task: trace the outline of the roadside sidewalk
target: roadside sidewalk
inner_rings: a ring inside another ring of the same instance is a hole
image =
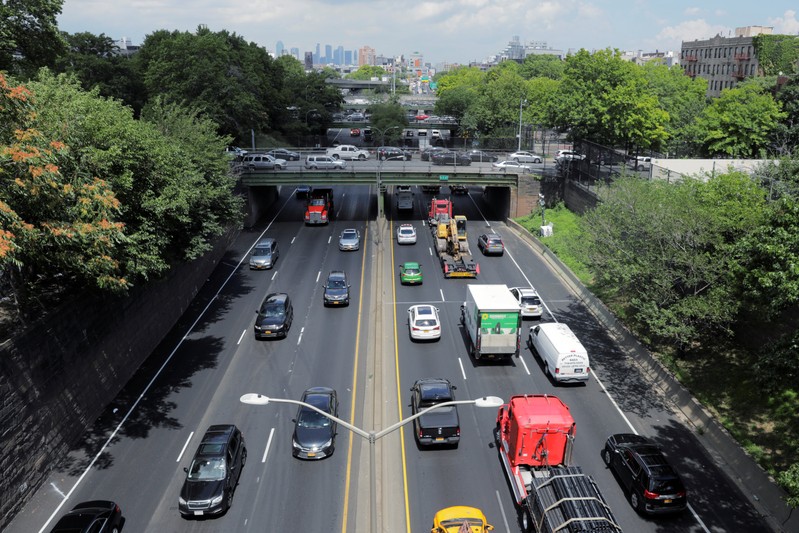
[[[619,342],[634,359],[641,369],[645,377],[658,387],[694,429],[698,439],[702,443],[718,467],[724,471],[761,515],[768,526],[777,533],[799,532],[799,511],[792,513],[785,501],[786,493],[741,447],[737,442],[676,379],[616,318],[604,304],[590,292],[568,268],[547,248],[524,228],[509,218],[506,225],[538,251],[578,298]]]

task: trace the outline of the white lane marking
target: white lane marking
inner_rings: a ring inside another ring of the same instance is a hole
[[[464,366],[462,360],[463,359],[459,357],[458,360],[463,378],[465,381],[467,378],[465,373]]]
[[[446,301],[443,293],[443,289],[440,288],[439,291],[440,289],[441,298],[441,302],[445,302]]]
[[[293,244],[295,242],[296,238],[296,237],[297,236],[293,237],[290,243],[291,244]]]
[[[273,282],[276,277],[278,273],[278,271],[275,271],[272,276],[271,280],[272,280]]]
[[[507,517],[505,513],[501,498],[498,489],[495,493],[498,501],[500,511],[506,530],[507,533],[510,533],[510,529]]]
[[[478,211],[486,224],[486,227],[491,228],[491,224],[490,223],[483,214],[479,207],[475,201],[469,193],[469,198],[473,203],[475,207]]]
[[[261,462],[263,463],[266,461],[268,453],[270,449],[275,429],[275,427],[271,428],[266,447]]]
[[[687,504],[688,509],[689,509],[694,517],[705,532],[706,533],[710,533],[710,531],[709,530],[690,504]]]
[[[61,509],[107,449],[115,439],[120,430],[136,409],[141,401],[145,396],[187,338],[190,333],[217,300],[222,291],[237,272],[242,264],[249,255],[251,251],[278,218],[289,202],[289,197],[270,222],[226,278],[217,291],[187,330],[178,343],[173,349],[141,393],[136,399],[128,411],[90,462],[61,502],[56,507],[38,533],[45,533],[50,522],[60,513]]]
[[[319,271],[316,278],[316,283],[318,283],[320,279],[321,273],[321,271]]]
[[[64,493],[60,490],[58,488],[54,482],[51,482],[50,484],[53,489],[60,495],[63,497],[64,497]]]
[[[187,447],[192,437],[194,432],[192,431],[188,437],[181,450],[176,460],[176,462],[180,462],[181,458]]]
[[[330,244],[332,241],[332,235],[331,235],[328,240],[328,244]]]
[[[433,255],[432,250],[429,246],[428,249],[430,256],[432,256]]]
[[[521,361],[524,367],[527,374],[529,375],[531,374],[529,369],[523,357],[520,356],[519,358]]]
[[[238,346],[241,342],[243,338],[246,333],[247,330],[245,328],[242,333],[237,342],[237,344]]]
[[[299,345],[301,341],[303,333],[304,333],[304,325],[301,329],[300,334],[297,341],[297,345]]]

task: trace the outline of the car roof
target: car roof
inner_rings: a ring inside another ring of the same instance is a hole
[[[420,266],[418,262],[406,262],[404,263],[403,264],[403,268],[419,268],[419,266]]]
[[[347,233],[357,233],[357,230],[353,228],[347,228],[342,231],[342,234]]]
[[[212,425],[203,436],[201,443],[196,453],[196,456],[219,456],[223,455],[231,433],[237,428],[233,425]]]
[[[427,304],[416,305],[411,307],[412,310],[413,308],[418,315],[424,315],[435,316],[435,307],[431,305]]]
[[[285,302],[288,298],[288,294],[284,293],[269,293],[265,298],[263,303],[280,303]]]
[[[346,275],[344,271],[331,271],[329,274],[328,278],[331,279],[343,279],[347,276]]]
[[[537,295],[537,291],[534,288],[530,287],[514,287],[513,289],[517,290],[521,295]]]

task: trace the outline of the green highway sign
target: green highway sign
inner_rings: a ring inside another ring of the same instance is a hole
[[[448,181],[448,175],[440,175],[439,177],[440,181]]]

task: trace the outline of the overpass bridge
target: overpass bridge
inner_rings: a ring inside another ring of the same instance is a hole
[[[305,170],[301,165],[278,171],[264,170],[248,170],[238,172],[239,183],[247,188],[250,207],[250,217],[252,224],[269,205],[276,195],[278,187],[296,187],[302,185],[330,187],[356,185],[375,186],[377,191],[378,213],[379,219],[384,216],[385,199],[389,186],[403,185],[418,186],[439,186],[456,185],[485,187],[487,192],[498,197],[503,204],[507,204],[510,214],[515,211],[521,175],[470,166],[444,166],[424,165],[417,168],[376,165],[369,168],[356,169],[352,167],[344,170]]]

